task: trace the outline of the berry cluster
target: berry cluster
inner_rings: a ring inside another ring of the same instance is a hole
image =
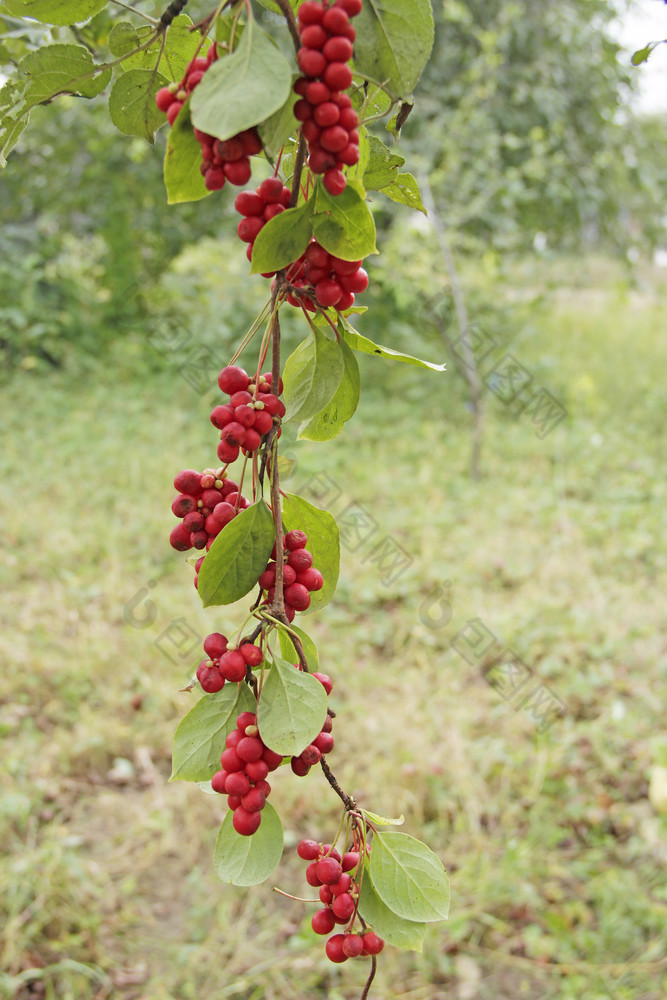
[[[249,455],[258,449],[263,438],[273,427],[274,417],[281,418],[286,413],[284,404],[271,390],[272,373],[261,374],[256,382],[239,366],[231,365],[221,370],[218,380],[219,388],[231,397],[228,404],[216,406],[210,414],[210,419],[214,426],[220,430],[220,442],[217,449],[218,458],[227,464],[234,461],[242,450],[244,455]],[[279,381],[279,393],[282,392],[282,380]]]
[[[203,161],[200,168],[208,190],[221,190],[227,181],[239,186],[247,183],[251,176],[250,156],[261,152],[262,144],[256,129],[248,129],[224,141],[195,128],[194,134],[201,147]],[[169,124],[173,125],[185,101],[200,82],[209,66],[218,59],[217,48],[214,43],[205,57],[197,57],[191,61],[180,84],[174,83],[157,91],[155,99],[157,107],[166,113]]]
[[[251,836],[259,828],[261,821],[261,811],[272,788],[266,779],[269,772],[276,770],[282,762],[282,756],[266,747],[259,736],[255,713],[243,712],[237,717],[236,728],[226,736],[226,747],[221,756],[222,769],[214,774],[212,781],[213,791],[227,795],[228,806],[233,812],[233,824],[236,831],[243,836]]]
[[[255,191],[244,191],[237,195],[234,204],[236,209],[243,217],[237,228],[239,239],[248,244],[246,255],[251,261],[254,242],[259,232],[268,221],[284,211],[289,205],[291,194],[290,189],[284,186],[281,180],[274,176],[263,181]],[[277,272],[273,271],[262,275],[266,278],[272,276]]]
[[[292,757],[290,763],[291,769],[295,775],[302,777],[308,773],[311,767],[319,762],[323,756],[331,752],[334,746],[334,739],[331,734],[333,723],[332,716],[328,713],[321,731],[313,742],[302,751],[300,755]],[[312,676],[319,680],[325,689],[327,696],[332,692],[332,682],[329,676],[321,673],[313,673]]]
[[[246,678],[247,668],[257,667],[262,661],[263,655],[259,647],[252,643],[243,643],[237,648],[229,648],[227,637],[219,633],[212,633],[205,638],[203,646],[208,658],[200,663],[196,675],[203,691],[213,693],[221,690],[226,681],[237,683]]]
[[[307,0],[300,7],[298,13],[299,32],[302,45],[298,52],[297,61],[303,74],[293,86],[300,98],[293,107],[295,116],[302,124],[302,133],[308,144],[310,170],[316,174],[323,174],[324,187],[332,195],[339,195],[346,188],[346,180],[341,167],[355,165],[359,159],[358,116],[348,95],[341,93],[352,85],[352,72],[347,64],[352,57],[355,32],[349,21],[362,10],[362,0],[337,0],[330,6],[327,1]]]
[[[213,540],[225,526],[237,515],[239,510],[248,507],[250,502],[238,492],[238,484],[227,478],[223,467],[216,470],[208,469],[201,473],[194,470],[184,470],[178,473],[174,480],[174,486],[178,494],[171,507],[173,514],[183,520],[171,531],[170,544],[178,551],[186,551],[192,548],[208,550]],[[203,557],[195,567],[198,572]]]
[[[310,592],[320,590],[323,585],[323,575],[313,565],[313,555],[306,549],[307,537],[303,531],[291,530],[284,537],[284,541],[286,558],[283,565],[283,577],[285,612],[289,622],[293,621],[296,611],[304,611],[310,606]],[[276,563],[275,545],[271,554],[271,560],[259,578],[259,586],[267,592],[265,603],[272,603],[275,595]]]
[[[330,961],[339,964],[352,957],[362,957],[378,954],[384,948],[384,940],[368,929],[362,933],[352,933],[351,929],[356,915],[359,886],[352,873],[359,867],[360,855],[359,851],[349,851],[342,856],[331,845],[318,843],[313,840],[302,840],[297,847],[298,857],[310,862],[306,870],[306,880],[311,887],[319,887],[319,895],[324,907],[312,916],[312,927],[316,934],[329,935],[336,925],[349,924],[347,932],[333,935],[327,942],[325,951]]]
[[[324,308],[333,307],[340,311],[348,310],[354,303],[356,295],[365,291],[369,283],[368,274],[362,266],[362,260],[347,261],[329,254],[315,239],[308,246],[302,259],[303,263],[300,276],[291,280],[294,287],[312,287],[317,303]],[[291,292],[287,299],[290,304],[299,305],[295,294]]]

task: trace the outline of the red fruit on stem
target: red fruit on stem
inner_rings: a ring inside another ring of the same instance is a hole
[[[249,812],[241,805],[234,811],[232,820],[234,828],[240,835],[249,836],[256,832],[261,822],[261,812]]]
[[[279,202],[283,192],[283,182],[277,177],[271,177],[264,180],[259,186],[258,191],[261,198],[267,203],[273,203],[277,204]]]
[[[245,773],[238,771],[227,775],[225,790],[230,794],[242,797],[248,794],[251,788],[250,781]]]
[[[221,429],[234,418],[234,408],[228,405],[219,405],[213,409],[210,415],[210,420],[213,425],[219,429]]]
[[[191,534],[182,524],[178,524],[170,533],[170,543],[173,548],[178,551],[186,551],[192,548]]]
[[[342,870],[346,873],[356,868],[359,862],[360,855],[359,852],[353,851],[344,854],[342,860]]]
[[[318,105],[330,99],[330,90],[323,82],[313,81],[308,84],[305,95],[308,102],[312,105]]]
[[[342,950],[347,957],[359,957],[364,950],[364,945],[361,936],[357,934],[346,934],[343,941]]]
[[[315,296],[319,304],[325,308],[335,306],[338,302],[343,294],[343,290],[338,282],[333,279],[324,279],[315,285]]]
[[[296,776],[303,777],[307,775],[310,769],[310,765],[305,764],[299,757],[292,757],[290,763],[291,769]],[[321,884],[319,883],[311,883],[314,884]]]
[[[155,101],[156,105],[160,111],[167,112],[169,107],[175,101],[175,96],[169,87],[163,87],[158,90],[155,96]],[[325,39],[327,37],[325,32]]]
[[[232,365],[223,368],[218,377],[218,384],[220,389],[231,396],[236,392],[246,390],[250,382],[250,378],[245,370],[238,366]]]
[[[306,26],[312,24],[317,24],[322,22],[324,14],[324,9],[321,3],[316,2],[316,0],[308,0],[300,6],[298,12],[299,26]]]
[[[348,892],[351,884],[351,877],[345,871],[338,882],[328,887],[329,888],[333,896],[338,896]]]
[[[239,186],[246,184],[250,179],[252,172],[251,165],[246,155],[242,158],[233,162],[225,162],[224,167],[224,173],[227,180],[232,184]]]
[[[320,750],[323,755],[330,753],[333,749],[334,745],[334,737],[329,733],[321,732],[312,743]]]
[[[320,887],[319,892],[320,901],[327,905],[333,902],[333,894],[331,890],[330,886],[326,885]]]
[[[351,917],[355,909],[355,902],[350,893],[346,892],[339,895],[335,896],[332,905],[333,912],[336,917],[347,920]]]
[[[236,197],[234,203],[235,208],[242,216],[262,216],[265,206],[263,199],[255,191],[245,191],[239,193]]]
[[[226,652],[228,642],[227,637],[220,633],[215,632],[208,635],[204,640],[203,647],[208,656],[214,659],[218,658]]]
[[[236,684],[245,678],[246,672],[246,667],[245,660],[238,651],[233,650],[225,653],[219,660],[220,670],[225,679]]]
[[[313,114],[313,118],[318,125],[325,129],[334,125],[338,122],[340,115],[339,107],[333,101],[325,101],[315,107]]]
[[[335,197],[341,194],[346,189],[346,178],[340,169],[336,168],[332,168],[324,172],[323,183],[325,188],[329,194]]]
[[[169,124],[170,124],[172,127],[183,105],[183,101],[173,100],[169,106],[166,113]]]
[[[261,649],[253,643],[244,643],[239,648],[239,652],[247,665],[252,667],[257,666],[262,663],[263,657]]]
[[[244,147],[246,157],[259,154],[262,151],[263,145],[255,128],[252,128],[239,133],[238,137],[242,140]]]
[[[214,774],[211,780],[211,785],[213,790],[221,794],[224,794],[226,790],[226,780],[228,776],[224,770],[220,770]]]
[[[353,52],[353,46],[349,39],[343,36],[333,36],[328,39],[324,45],[322,50],[325,57],[329,63],[334,62],[346,63],[352,58]]]
[[[256,216],[251,216],[241,220],[238,224],[237,229],[237,233],[239,237],[243,242],[250,243],[254,242],[258,234],[261,230],[265,223],[264,219]]]
[[[321,884],[332,885],[339,881],[342,874],[342,868],[339,861],[331,856],[323,858],[317,862],[316,868],[316,872]]]
[[[332,91],[346,90],[351,86],[353,78],[351,70],[347,64],[342,62],[332,62],[327,65],[322,74],[323,81]]]
[[[372,931],[368,931],[362,935],[362,939],[364,948],[368,955],[376,955],[380,953],[384,946],[384,940]]]
[[[195,498],[185,494],[179,494],[179,496],[172,502],[171,509],[175,516],[181,518],[192,512],[196,511],[197,507],[197,503]]]
[[[237,512],[233,506],[226,501],[222,501],[215,506],[211,515],[218,524],[223,527],[231,521],[235,517]]]
[[[320,750],[313,744],[306,747],[299,756],[300,761],[301,760],[310,767],[312,767],[320,761],[322,755]]]
[[[327,942],[325,948],[328,959],[337,965],[347,961],[348,957],[343,950],[343,944],[346,936],[342,934],[338,934],[331,937]]]
[[[225,679],[217,668],[213,667],[209,667],[201,663],[197,671],[197,678],[204,692],[209,693],[215,693],[223,688],[225,683]]]
[[[317,866],[319,862],[314,861],[307,866],[305,874],[306,880],[308,884],[314,887],[323,885],[317,873]]]
[[[252,788],[247,794],[243,796],[241,804],[243,808],[249,812],[260,812],[264,807],[266,801],[266,797],[263,791],[257,788]]]
[[[331,678],[329,676],[319,672],[316,672],[311,675],[314,677],[323,685],[328,696],[331,693],[333,685]]]
[[[359,294],[363,292],[367,289],[369,282],[368,275],[364,268],[360,267],[356,272],[350,275],[343,276],[341,279],[341,285],[345,291]]]
[[[362,0],[335,0],[334,6],[342,8],[347,13],[350,18],[356,16],[362,11]]]
[[[311,923],[312,928],[315,933],[321,935],[329,934],[334,928],[335,924],[335,919],[330,909],[323,909],[315,912],[312,918]]]
[[[309,48],[318,49],[322,49],[328,38],[327,32],[323,29],[321,25],[308,25],[301,30],[300,34],[302,45]]]
[[[262,759],[267,765],[270,771],[276,770],[282,763],[282,755],[266,747],[262,755]]]
[[[323,577],[320,571],[313,567],[310,567],[297,575],[296,581],[306,587],[307,591],[318,591],[322,589],[323,583]]]
[[[223,768],[229,773],[242,771],[244,766],[244,762],[238,755],[235,748],[228,748],[221,754],[221,763]]]
[[[249,779],[254,782],[259,782],[264,780],[268,776],[269,770],[267,763],[261,758],[259,760],[246,762],[245,767],[245,772]]]
[[[320,845],[316,841],[304,839],[305,840],[300,841],[297,847],[297,855],[303,860],[313,861],[319,858],[320,850]]]
[[[308,48],[304,46],[299,49],[297,55],[297,61],[300,69],[306,76],[314,78],[322,75],[327,67],[327,62],[323,54],[318,49]]]
[[[310,596],[306,588],[302,584],[294,583],[284,589],[285,600],[297,611],[301,611],[305,610],[309,607],[311,600]]]
[[[200,484],[201,474],[194,470],[183,470],[177,474],[173,482],[174,487],[179,493],[186,494],[196,497],[201,496],[202,488]]]
[[[257,761],[261,758],[264,748],[262,741],[258,737],[252,736],[245,736],[239,743],[236,748],[236,752],[240,759],[247,762]]]

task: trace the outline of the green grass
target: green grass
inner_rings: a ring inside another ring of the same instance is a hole
[[[528,417],[515,417],[488,393],[483,479],[468,480],[469,426],[458,381],[364,360],[367,400],[341,437],[331,445],[287,444],[298,465],[287,486],[296,489],[324,470],[342,490],[333,513],[356,502],[377,521],[376,539],[391,536],[414,560],[393,584],[384,582],[366,541],[355,553],[345,548],[335,604],[302,623],[317,640],[323,669],[333,675],[336,747],[330,760],[343,785],[377,813],[406,815],[405,830],[433,845],[449,870],[452,886],[451,920],[428,931],[423,955],[384,950],[373,996],[414,1000],[529,998],[533,1000],[658,1000],[667,992],[665,859],[667,820],[654,812],[646,796],[650,769],[664,751],[665,647],[664,643],[665,529],[664,436],[665,292],[651,278],[635,291],[595,269],[595,289],[562,283],[508,348],[566,407],[570,417],[541,441]],[[170,645],[176,621],[196,636],[234,625],[231,611],[202,611],[182,557],[169,549],[171,479],[178,468],[210,465],[215,440],[206,405],[175,373],[118,378],[111,365],[86,379],[19,377],[4,389],[1,495],[3,504],[0,732],[4,750],[0,784],[0,998],[136,1000],[358,998],[365,975],[363,962],[330,968],[303,907],[272,893],[273,882],[246,893],[215,881],[211,852],[222,814],[218,800],[182,783],[169,784],[171,734],[194,698],[179,691],[198,657]],[[566,715],[540,736],[526,710],[516,709],[485,682],[482,662],[469,663],[449,646],[456,633],[477,618],[566,704]],[[294,847],[301,835],[332,836],[337,826],[336,804],[315,772],[302,780],[280,773],[271,798],[284,820],[287,848],[274,883],[298,896],[306,886]]]

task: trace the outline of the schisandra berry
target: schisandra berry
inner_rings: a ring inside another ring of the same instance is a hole
[[[255,239],[266,223],[289,207],[291,192],[289,188],[285,187],[280,179],[275,177],[264,180],[255,191],[245,191],[237,195],[234,203],[236,209],[243,217],[237,228],[237,232],[240,239],[248,244],[247,257],[251,259]],[[276,272],[265,272],[264,277],[272,277]]]
[[[324,187],[333,196],[341,195],[347,184],[342,168],[356,164],[359,158],[358,116],[348,95],[344,92],[352,85],[352,72],[347,64],[352,57],[355,32],[349,21],[361,11],[361,0],[338,0],[331,6],[309,0],[298,11],[299,34],[302,45],[297,54],[298,65],[303,75],[295,82],[294,89],[300,98],[295,104],[294,115],[301,124],[302,133],[308,144],[309,157],[308,164],[313,173],[322,174]]]
[[[260,376],[256,382],[240,366],[232,365],[223,369],[218,376],[218,383],[222,391],[230,395],[229,404],[215,406],[210,415],[211,423],[220,430],[220,443],[218,447],[218,458],[227,464],[235,460],[242,449],[244,455],[250,455],[259,448],[262,441],[274,425],[274,417],[277,423],[286,413],[284,404],[271,390],[270,372]],[[282,379],[278,390],[282,393]],[[282,434],[279,426],[276,434]],[[232,498],[227,496],[227,500],[231,504]],[[224,516],[222,510],[218,516]]]
[[[207,549],[226,524],[236,516],[239,509],[244,509],[250,504],[245,497],[239,497],[237,483],[227,478],[225,468],[199,473],[193,470],[184,470],[175,477],[174,484],[179,494],[172,504],[172,512],[183,521],[171,531],[170,540],[172,547],[179,551],[186,551],[192,548]],[[201,566],[201,559],[196,566],[197,575]],[[219,484],[219,488],[213,488],[211,484]]]
[[[362,938],[364,950],[368,955],[377,955],[383,950],[385,941],[372,931],[368,931],[362,935]]]
[[[233,827],[242,836],[250,836],[260,827],[261,813],[272,788],[266,778],[269,772],[275,770],[282,762],[282,756],[267,748],[259,736],[256,715],[245,711],[237,716],[236,727],[226,737],[226,746],[220,758],[222,769],[213,776],[211,784],[214,791],[228,796],[228,804],[233,813]]]
[[[200,144],[202,155],[201,171],[207,190],[220,190],[228,182],[239,186],[247,183],[251,175],[250,157],[262,151],[262,143],[255,128],[245,130],[223,141],[194,127],[194,135]],[[157,91],[155,99],[158,109],[166,113],[169,124],[173,126],[186,100],[203,78],[210,65],[219,58],[215,43],[209,48],[206,58],[198,57],[191,61],[180,84],[172,84]]]

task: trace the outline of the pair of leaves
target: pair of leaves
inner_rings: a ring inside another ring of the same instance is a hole
[[[378,190],[395,202],[402,204],[426,214],[417,182],[411,173],[400,173],[400,168],[405,161],[403,157],[393,152],[375,136],[368,136],[369,154],[368,161],[363,173],[363,185],[368,190]]]
[[[366,864],[359,903],[359,914],[389,943],[402,948],[420,951],[427,923],[447,919],[449,910],[449,883],[444,869],[438,857],[425,844],[406,834],[397,832],[376,831],[373,842],[370,859]]]
[[[298,437],[313,440],[330,440],[339,434],[345,422],[350,419],[356,410],[359,401],[360,383],[358,364],[352,351],[343,340],[338,341],[329,337],[320,327],[314,326],[310,336],[300,344],[286,362],[283,377],[287,419],[297,419],[302,421]]]
[[[376,82],[385,82],[386,89],[395,98],[409,97],[431,52],[434,38],[433,17],[429,0],[365,0],[361,13],[355,20],[357,35],[355,43],[355,67],[358,73]]]
[[[331,196],[319,182],[314,196],[300,206],[288,210],[276,216],[265,225],[256,238],[253,248],[251,273],[263,273],[284,268],[302,255],[313,236],[330,254],[348,261],[359,260],[376,252],[374,220],[362,194],[350,183],[339,196]]]

